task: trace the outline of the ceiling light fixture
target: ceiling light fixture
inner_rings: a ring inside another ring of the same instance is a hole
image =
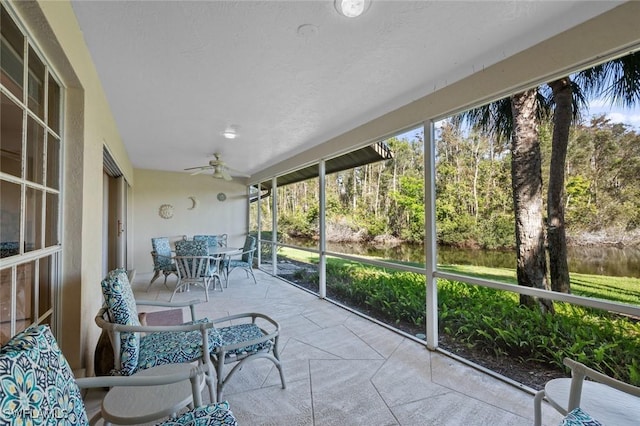
[[[368,8],[370,6],[371,0],[334,0],[334,5],[337,11],[342,15],[349,18],[354,18],[359,16],[363,14]]]
[[[222,134],[224,138],[229,139],[235,139],[237,136],[237,134],[233,128],[229,128],[222,133]]]

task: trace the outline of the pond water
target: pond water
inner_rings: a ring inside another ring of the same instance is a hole
[[[570,272],[601,275],[629,277],[640,277],[640,248],[619,248],[606,246],[608,247],[568,247],[568,259]],[[515,252],[510,251],[467,249],[448,247],[438,247],[437,264],[460,264],[493,267],[516,268]],[[390,247],[374,246],[369,244],[355,243],[327,243],[327,250],[332,252],[376,257],[407,262],[425,263],[423,245],[407,244]],[[300,246],[310,246],[303,241],[297,240],[288,242]]]

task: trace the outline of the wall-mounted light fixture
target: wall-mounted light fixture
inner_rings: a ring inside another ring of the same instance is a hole
[[[368,8],[370,6],[371,0],[334,0],[334,5],[337,11],[342,15],[346,17],[353,18],[357,17],[363,14]]]

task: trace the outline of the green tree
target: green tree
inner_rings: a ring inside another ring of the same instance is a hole
[[[406,175],[402,175],[399,180],[398,190],[390,192],[390,196],[398,204],[399,214],[395,217],[402,223],[399,223],[400,237],[411,242],[419,242],[423,240],[425,219],[424,210],[424,179]]]

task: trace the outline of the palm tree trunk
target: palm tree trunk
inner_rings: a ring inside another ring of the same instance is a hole
[[[511,151],[512,155],[511,167],[515,218],[516,247],[517,251],[517,275],[518,285],[537,288],[548,289],[548,285],[546,277],[546,256],[544,246],[544,230],[542,192],[541,156],[536,115],[536,90],[532,89],[525,92],[513,95],[511,99],[513,122],[513,131]],[[522,305],[533,307],[537,306],[544,312],[553,312],[553,305],[550,300],[534,298],[530,296],[520,295],[520,301]]]
[[[549,265],[552,291],[570,293],[570,280],[568,267],[564,209],[564,184],[566,156],[572,115],[572,93],[571,80],[567,77],[549,83],[556,105],[553,118],[553,126],[552,147],[547,200],[547,238],[549,257]]]

